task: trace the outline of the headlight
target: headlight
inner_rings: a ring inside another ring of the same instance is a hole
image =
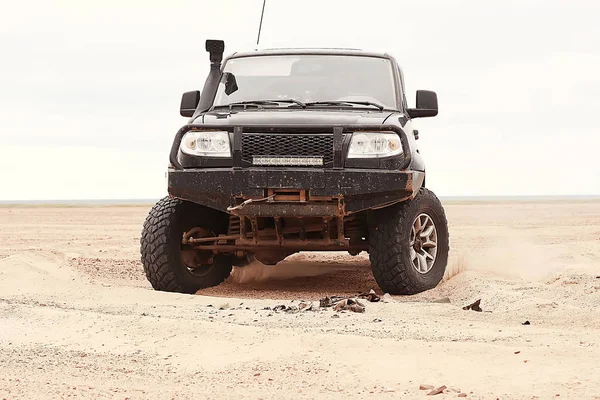
[[[181,151],[186,154],[196,156],[221,157],[231,157],[229,134],[226,132],[214,132],[188,131],[182,139],[180,147]]]
[[[403,154],[402,144],[399,136],[395,133],[369,132],[358,132],[353,134],[348,153],[348,158],[379,158]]]

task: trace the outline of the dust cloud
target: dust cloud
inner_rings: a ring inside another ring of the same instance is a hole
[[[557,261],[557,257],[549,247],[523,234],[515,234],[510,236],[491,237],[484,243],[475,244],[472,248],[462,246],[451,249],[448,263],[442,282],[446,282],[466,271],[476,271],[500,277],[536,281],[543,280],[560,271],[562,264]],[[237,284],[265,283],[269,281],[278,281],[340,273],[340,271],[352,269],[371,269],[367,254],[363,253],[357,257],[353,257],[344,252],[334,252],[330,253],[316,252],[314,253],[299,253],[291,256],[276,265],[265,265],[255,260],[250,264],[241,268],[234,268],[229,282]]]
[[[368,259],[366,255],[352,256],[345,252],[318,252],[302,253],[302,252],[290,256],[276,265],[267,265],[255,260],[248,265],[240,268],[234,268],[230,279],[232,283],[240,284],[251,283],[262,283],[271,280],[289,280],[298,278],[309,277],[338,273],[339,271],[351,268],[368,268]]]
[[[541,281],[560,271],[564,266],[557,255],[555,250],[531,237],[522,234],[517,235],[498,237],[491,237],[486,243],[468,248],[463,248],[458,251],[456,256],[451,257],[444,279],[446,281],[465,271],[478,271],[501,277],[535,281]]]

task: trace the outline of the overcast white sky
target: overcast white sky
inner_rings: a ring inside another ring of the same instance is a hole
[[[351,47],[392,53],[403,67],[411,105],[417,88],[437,91],[441,110],[437,117],[415,120],[421,133],[419,142],[427,163],[428,185],[440,196],[463,195],[600,194],[600,23],[600,3],[596,1],[544,0],[492,1],[318,0],[267,0],[260,47]],[[178,1],[85,1],[24,1],[3,3],[0,23],[0,200],[158,198],[166,194],[165,172],[173,134],[187,121],[177,113],[183,91],[202,89],[209,65],[203,42],[208,38],[226,40],[226,53],[254,49],[262,0]]]

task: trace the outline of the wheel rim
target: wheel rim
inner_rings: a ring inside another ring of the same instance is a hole
[[[181,250],[181,260],[188,272],[192,275],[199,277],[204,277],[211,271],[214,261],[214,255],[207,251],[202,251],[183,246]],[[200,238],[217,236],[212,231],[202,228],[195,228],[184,234],[190,237]]]
[[[410,238],[410,252],[412,264],[416,271],[422,274],[426,274],[432,269],[436,259],[438,243],[437,238],[437,230],[432,218],[427,213],[421,213],[414,219],[412,226]]]

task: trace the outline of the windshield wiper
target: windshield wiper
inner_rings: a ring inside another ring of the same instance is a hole
[[[237,106],[255,105],[260,108],[264,105],[278,105],[281,103],[293,103],[305,108],[306,106],[304,103],[294,99],[277,99],[275,100],[254,100],[234,102],[229,104],[221,105],[214,106],[214,108],[226,108],[224,107],[231,108]]]
[[[347,104],[351,105],[355,104],[362,105],[368,105],[376,107],[380,110],[384,110],[384,106],[381,105],[377,103],[368,101],[354,101],[347,100],[343,101],[326,101],[310,102],[306,103],[306,106],[317,105],[347,105]]]
[[[287,103],[293,103],[298,105],[305,109],[306,105],[306,104],[298,100],[294,99],[278,99],[274,100],[265,100],[270,102]]]
[[[235,106],[245,106],[250,105],[250,106],[254,105],[259,107],[260,109],[262,105],[275,105],[279,104],[271,101],[265,101],[253,100],[251,101],[242,101],[230,103],[229,104],[219,105],[214,106],[213,108],[230,108],[230,109]]]

